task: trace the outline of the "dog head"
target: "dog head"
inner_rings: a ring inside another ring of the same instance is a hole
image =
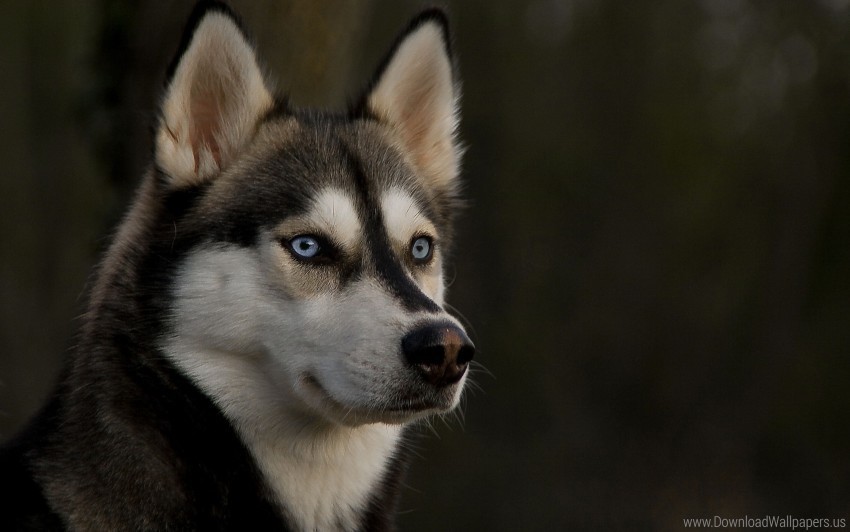
[[[444,266],[451,237],[451,223],[458,206],[458,178],[461,149],[456,138],[459,95],[445,17],[436,10],[417,16],[398,41],[358,104],[347,114],[293,110],[272,94],[244,33],[226,9],[214,9],[200,16],[174,69],[162,102],[155,149],[156,174],[177,245],[186,248],[174,272],[166,345],[180,367],[209,389],[214,398],[242,397],[221,391],[241,387],[255,390],[254,396],[283,409],[348,425],[379,422],[398,423],[454,408],[459,401],[474,348],[460,323],[444,310]],[[191,203],[173,199],[191,197]]]

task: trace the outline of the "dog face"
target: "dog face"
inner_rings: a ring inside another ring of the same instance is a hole
[[[220,402],[242,401],[233,388],[253,389],[250,401],[262,401],[267,408],[352,426],[378,422],[399,423],[457,406],[474,349],[460,324],[444,310],[443,268],[455,210],[460,152],[455,136],[458,97],[444,20],[434,12],[415,20],[399,41],[356,109],[347,115],[294,111],[274,101],[241,30],[226,13],[212,11],[199,21],[164,96],[154,159],[169,197],[191,194],[197,198],[174,223],[174,239],[192,243],[176,270],[165,351]]]

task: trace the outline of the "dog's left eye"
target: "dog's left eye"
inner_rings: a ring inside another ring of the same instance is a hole
[[[421,236],[416,238],[415,238],[411,244],[410,253],[416,263],[425,263],[431,258],[433,250],[433,242],[430,237]]]
[[[315,258],[323,250],[318,238],[308,235],[301,235],[293,238],[289,241],[289,246],[292,251],[298,258],[309,259]]]

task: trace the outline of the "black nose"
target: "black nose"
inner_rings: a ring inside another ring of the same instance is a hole
[[[427,325],[414,330],[402,338],[402,351],[408,363],[418,368],[427,382],[438,387],[448,386],[457,382],[462,378],[475,352],[475,347],[461,328],[449,323],[441,323]]]

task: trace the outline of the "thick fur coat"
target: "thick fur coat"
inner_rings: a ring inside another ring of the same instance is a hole
[[[444,310],[443,268],[457,204],[460,150],[456,137],[459,93],[445,15],[426,10],[404,30],[368,89],[348,114],[293,109],[269,88],[253,49],[232,12],[220,3],[205,3],[196,10],[163,94],[152,165],[98,270],[78,340],[50,402],[24,432],[3,447],[0,457],[0,529],[168,530],[378,530],[390,528],[405,463],[404,440],[411,421],[450,410],[458,405],[474,350],[460,324]]]

